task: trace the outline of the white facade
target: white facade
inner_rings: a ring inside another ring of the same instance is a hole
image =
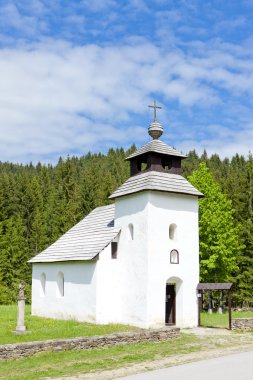
[[[165,311],[166,283],[176,284],[176,325],[181,326],[197,326],[197,306],[196,289],[199,279],[198,228],[198,200],[195,196],[170,194],[164,192],[148,191],[115,199],[115,225],[120,226],[122,230],[119,243],[119,258],[122,262],[121,266],[122,288],[121,292],[124,304],[123,318],[128,320],[123,322],[144,327],[164,326],[165,322]],[[170,253],[175,248],[179,254],[179,264],[170,264]],[[134,233],[134,240],[129,242],[128,233],[128,225],[133,223]],[[170,239],[169,233],[170,225],[176,228],[174,239]]]
[[[81,321],[96,322],[96,275],[97,269],[95,260],[85,262],[68,262],[46,263],[33,263],[32,296],[32,315],[62,319],[75,319]],[[59,273],[63,273],[63,295],[60,294],[58,283]],[[42,278],[45,278],[44,292],[42,284]]]
[[[89,261],[38,263],[33,263],[32,308],[32,314],[47,317],[70,319],[76,319],[82,321],[101,323],[120,323],[134,325],[145,328],[165,326],[166,298],[166,284],[175,284],[176,294],[175,304],[176,313],[175,320],[176,326],[197,326],[197,304],[196,289],[199,279],[198,244],[198,197],[193,195],[176,194],[158,191],[143,191],[115,199],[115,214],[114,223],[121,231],[118,237],[118,249],[117,258],[112,258],[110,244],[101,252],[98,260]],[[179,257],[179,264],[170,263],[170,253],[173,249],[178,251]],[[63,274],[63,291],[57,282]]]

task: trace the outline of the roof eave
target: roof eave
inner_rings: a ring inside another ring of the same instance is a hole
[[[146,155],[150,153],[154,153],[158,155],[165,156],[167,156],[178,157],[182,159],[186,159],[187,157],[186,155],[180,154],[175,154],[171,153],[169,154],[158,152],[154,150],[151,150],[146,152],[135,154],[134,152],[133,154],[129,156],[124,159],[125,160],[129,161],[137,157]]]
[[[204,196],[205,195],[201,193],[197,194],[193,194],[185,192],[181,192],[171,191],[156,189],[142,189],[131,192],[124,194],[120,195],[116,195],[114,196],[113,194],[108,197],[110,199],[115,199],[117,198],[126,196],[142,192],[147,191],[153,191],[166,193],[179,194],[185,195],[198,197],[199,198],[203,198]]]
[[[28,263],[33,264],[45,264],[49,263],[70,262],[74,262],[93,261],[97,261],[99,258],[99,253],[92,258],[85,259],[77,258],[78,259],[72,258],[68,258],[56,260],[47,260],[49,261],[41,260],[36,260],[36,261],[32,259],[28,261]]]
[[[199,283],[197,286],[197,290],[231,290],[233,286],[233,283]]]

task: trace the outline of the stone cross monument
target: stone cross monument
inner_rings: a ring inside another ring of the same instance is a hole
[[[24,323],[25,313],[25,301],[26,299],[24,291],[25,287],[25,285],[22,281],[19,285],[18,304],[18,313],[17,324],[15,333],[18,334],[26,334],[26,328]]]

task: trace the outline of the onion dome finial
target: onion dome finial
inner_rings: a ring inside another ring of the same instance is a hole
[[[147,107],[150,107],[154,109],[154,120],[150,125],[148,129],[148,132],[150,136],[154,139],[158,139],[163,133],[163,128],[157,120],[156,111],[157,109],[161,109],[162,107],[156,105],[156,100],[154,100],[154,105],[150,105]]]

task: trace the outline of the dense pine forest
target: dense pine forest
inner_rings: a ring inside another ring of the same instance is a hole
[[[6,304],[16,302],[18,282],[22,279],[26,282],[28,302],[30,298],[31,266],[27,262],[31,257],[40,252],[96,207],[110,203],[108,196],[129,177],[129,163],[123,159],[136,149],[133,145],[127,152],[122,149],[110,149],[108,154],[88,154],[80,158],[76,157],[60,158],[56,166],[37,164],[23,165],[0,162],[0,303]],[[253,158],[250,154],[247,158],[237,155],[230,159],[221,160],[217,154],[208,157],[205,151],[200,157],[194,150],[188,153],[188,159],[183,161],[183,175],[187,178],[201,191],[207,196],[200,200],[200,241],[201,281],[231,281],[235,284],[234,303],[239,306],[253,306],[253,172]]]

